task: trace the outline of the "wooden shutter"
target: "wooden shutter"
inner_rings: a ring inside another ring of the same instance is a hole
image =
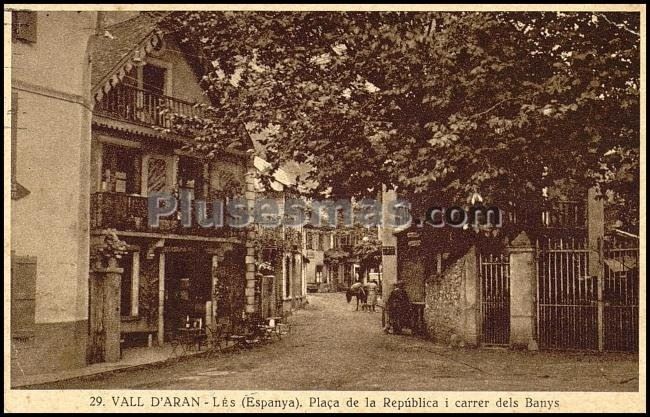
[[[14,39],[32,43],[35,43],[37,39],[37,14],[33,11],[14,11],[13,16],[12,23]]]
[[[165,160],[156,158],[149,159],[148,172],[148,192],[152,193],[155,192],[161,192],[165,190],[166,184],[167,169]]]
[[[35,257],[16,256],[12,256],[11,273],[11,325],[12,337],[28,337],[33,335],[35,322],[35,295],[37,264]]]

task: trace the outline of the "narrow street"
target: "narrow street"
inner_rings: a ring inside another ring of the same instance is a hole
[[[353,304],[346,304],[344,294],[310,294],[308,306],[291,316],[292,332],[280,341],[240,353],[225,353],[212,357],[193,357],[171,364],[32,387],[42,389],[181,389],[218,390],[261,389],[294,390],[456,390],[638,391],[638,355],[626,354],[597,354],[558,352],[517,352],[504,349],[453,349],[409,336],[386,335],[381,330],[381,313],[355,312]]]

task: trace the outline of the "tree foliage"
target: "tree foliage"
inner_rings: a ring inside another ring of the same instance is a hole
[[[196,133],[198,146],[209,151],[233,145],[243,125],[253,132],[263,133],[266,158],[276,168],[288,160],[309,164],[313,195],[354,196],[375,196],[381,184],[397,188],[402,195],[431,197],[440,203],[464,203],[477,192],[489,202],[509,202],[515,199],[535,200],[541,198],[541,190],[569,178],[585,186],[597,185],[638,199],[640,122],[639,93],[640,60],[639,13],[602,13],[350,12],[178,12],[170,15],[165,26],[207,63],[201,83],[213,104],[205,119],[184,120]]]

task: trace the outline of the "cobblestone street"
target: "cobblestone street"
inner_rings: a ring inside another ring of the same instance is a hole
[[[594,354],[559,352],[519,352],[502,349],[453,349],[407,335],[386,335],[381,330],[381,313],[355,312],[353,304],[346,304],[344,294],[310,294],[308,306],[291,316],[292,332],[279,341],[240,353],[224,353],[215,357],[201,357],[187,358],[177,363],[37,386],[41,389],[119,389],[203,389],[218,390],[229,389],[332,390],[455,390],[638,391],[638,355],[626,354]]]

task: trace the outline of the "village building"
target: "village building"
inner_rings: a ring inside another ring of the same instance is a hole
[[[308,292],[338,292],[346,290],[358,279],[365,283],[373,279],[381,283],[381,267],[380,256],[369,256],[365,253],[361,254],[355,253],[355,249],[359,249],[364,241],[377,241],[378,232],[376,227],[363,227],[358,225],[350,227],[340,225],[336,227],[328,226],[314,226],[309,224],[304,227],[304,256],[310,261],[306,266],[305,270]]]
[[[246,247],[246,229],[228,226],[202,227],[194,217],[190,227],[183,226],[180,214],[161,219],[158,228],[148,225],[148,196],[153,193],[165,193],[180,197],[183,192],[189,193],[193,202],[207,201],[207,214],[211,218],[214,202],[221,201],[224,208],[230,198],[247,198],[251,205],[255,198],[249,173],[252,169],[246,149],[227,149],[217,160],[183,150],[192,138],[169,133],[173,115],[200,116],[203,109],[195,104],[210,105],[198,83],[202,69],[200,59],[181,50],[175,36],[165,36],[157,27],[161,14],[142,13],[130,19],[104,28],[105,33],[98,34],[93,51],[92,94],[96,102],[93,114],[91,168],[91,234],[106,229],[115,229],[119,238],[127,242],[130,251],[121,260],[120,332],[124,339],[141,334],[147,335],[149,345],[154,334],[159,345],[173,337],[174,331],[188,321],[199,319],[207,321],[219,316],[239,316],[254,309],[254,249]],[[91,276],[91,319],[93,312],[94,280]],[[90,330],[92,338],[95,324],[91,321]]]
[[[85,365],[88,329],[89,219],[90,172],[89,165],[91,145],[90,137],[93,102],[90,89],[92,37],[95,33],[97,12],[48,12],[12,11],[12,85],[11,137],[12,141],[11,262],[11,354],[12,372],[22,374],[53,371]]]
[[[209,102],[198,83],[204,68],[202,59],[179,47],[179,40],[172,34],[165,35],[157,26],[166,13],[14,12],[14,67],[12,82],[12,229],[12,369],[24,375],[84,366],[91,363],[118,361],[125,347],[161,345],[174,339],[176,330],[193,321],[206,325],[221,318],[235,319],[256,315],[283,315],[306,302],[299,229],[282,231],[280,241],[295,239],[278,266],[280,272],[272,285],[279,299],[270,303],[261,288],[269,285],[257,270],[263,251],[256,249],[256,226],[238,227],[229,224],[226,214],[224,224],[206,228],[198,224],[196,204],[204,204],[206,218],[218,218],[218,207],[236,199],[244,202],[244,210],[252,210],[261,190],[256,187],[252,140],[242,128],[243,147],[223,150],[215,159],[190,150],[191,136],[170,132],[174,115],[199,116]],[[148,197],[155,193],[179,200],[188,195],[189,228],[180,201],[174,214],[161,217],[158,225],[150,224]],[[108,247],[117,254],[109,259],[101,259]],[[49,177],[47,189],[40,185],[44,176]],[[46,69],[32,62],[51,62]],[[54,238],[50,239],[42,234],[46,229]]]
[[[284,221],[284,215],[287,199],[296,198],[296,193],[291,188],[296,186],[295,175],[280,167],[273,174],[273,180],[270,185],[270,189],[265,188],[260,181],[255,181],[255,188],[257,195],[258,207],[265,201],[272,201],[274,207],[270,207],[269,211],[278,211],[272,218],[257,220],[255,246],[257,258],[258,270],[257,292],[259,305],[259,312],[262,317],[278,317],[289,314],[294,310],[302,307],[306,304],[307,286],[305,278],[305,273],[310,261],[302,255],[303,233],[303,225],[287,225]],[[269,164],[261,158],[256,156],[253,162],[255,168],[261,173],[266,173],[270,168]],[[261,207],[260,212],[266,209]]]

